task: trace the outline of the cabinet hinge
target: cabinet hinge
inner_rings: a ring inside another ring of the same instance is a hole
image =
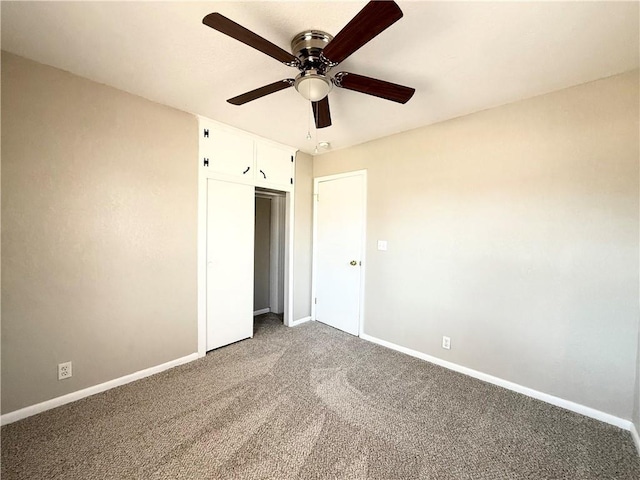
[[[203,161],[205,167],[208,167],[209,165],[209,158],[206,158],[205,156],[204,161],[204,163]]]
[[[204,138],[209,138],[209,129],[204,129]]]
[[[317,304],[317,296],[314,300],[314,304]]]

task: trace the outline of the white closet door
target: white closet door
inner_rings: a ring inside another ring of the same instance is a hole
[[[207,278],[206,282],[207,296],[207,351],[253,336],[253,285],[254,263],[254,186],[208,179],[207,184]]]

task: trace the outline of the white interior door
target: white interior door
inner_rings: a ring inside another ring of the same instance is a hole
[[[365,218],[365,198],[366,178],[363,171],[347,176],[339,176],[316,179],[315,252],[315,319],[321,322],[354,335],[359,335],[361,304],[363,245]]]
[[[206,284],[206,349],[211,350],[253,336],[254,226],[254,186],[209,179],[207,183],[207,241],[206,251],[207,261]]]

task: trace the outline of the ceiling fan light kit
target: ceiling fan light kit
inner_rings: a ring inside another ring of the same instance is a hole
[[[294,36],[291,42],[292,53],[287,52],[281,48],[220,14],[212,13],[204,17],[202,23],[268,55],[286,65],[297,68],[300,72],[294,79],[285,79],[256,89],[228,100],[231,104],[240,105],[292,86],[306,99],[312,103],[316,128],[324,128],[331,125],[328,95],[334,86],[405,104],[413,95],[416,89],[348,72],[341,72],[331,75],[330,70],[402,17],[403,13],[394,1],[370,1],[335,37],[320,30],[306,30]]]
[[[310,69],[299,74],[295,80],[295,89],[306,99],[313,102],[317,102],[327,96],[332,87],[332,83],[326,75],[319,74],[316,70]]]

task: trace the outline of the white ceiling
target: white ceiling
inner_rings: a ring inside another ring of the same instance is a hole
[[[343,70],[414,87],[417,94],[405,105],[334,87],[329,96],[333,126],[318,131],[317,141],[330,141],[334,150],[410,129],[638,68],[639,62],[639,2],[436,2],[398,1],[405,16],[342,63],[333,72]],[[312,27],[335,34],[365,5],[365,1],[309,2],[2,2],[2,49],[191,113],[199,114],[311,153],[315,147],[316,137],[312,123],[312,140],[305,139],[310,117],[309,104],[291,88],[238,107],[229,104],[224,100],[280,79],[294,77],[297,71],[200,23],[206,14],[217,11],[288,51],[293,34]]]

